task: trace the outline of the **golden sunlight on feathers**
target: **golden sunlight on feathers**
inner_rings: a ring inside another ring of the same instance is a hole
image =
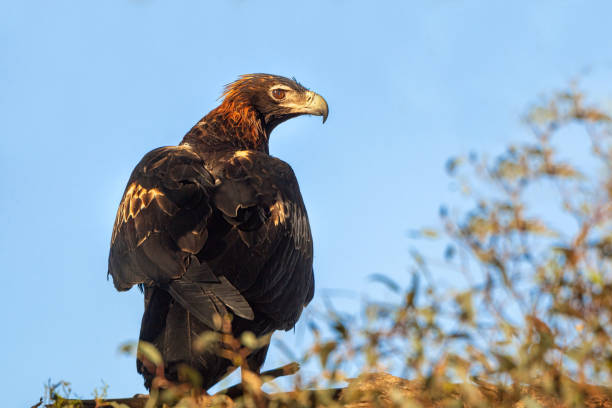
[[[118,210],[112,237],[110,242],[114,242],[116,233],[115,232],[120,224],[126,223],[131,218],[135,218],[140,212],[142,210],[148,207],[152,201],[165,196],[159,189],[155,188],[151,189],[147,189],[136,183],[132,183],[127,189]],[[160,205],[160,207],[165,213],[164,206]]]
[[[251,154],[249,150],[239,150],[234,153],[233,158],[249,158],[250,154]]]
[[[282,224],[286,221],[287,215],[288,215],[283,202],[279,200],[274,203],[270,208],[271,214],[271,218],[275,226]]]

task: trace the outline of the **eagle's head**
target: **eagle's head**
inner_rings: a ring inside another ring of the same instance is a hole
[[[242,76],[237,80],[227,85],[223,94],[223,104],[236,106],[240,105],[252,107],[263,119],[263,124],[268,133],[277,125],[291,118],[305,114],[322,116],[325,123],[328,115],[328,106],[324,98],[314,92],[310,91],[295,80],[280,76],[265,74],[248,74]]]
[[[243,149],[262,149],[267,151],[269,135],[277,125],[291,118],[305,114],[322,116],[325,123],[328,115],[328,106],[324,98],[301,85],[296,80],[274,75],[264,74],[246,74],[226,86],[222,96],[222,103],[202,119],[188,134],[185,140],[194,139],[206,140],[210,143],[230,144]]]

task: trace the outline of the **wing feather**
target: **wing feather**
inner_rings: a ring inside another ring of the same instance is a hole
[[[289,330],[297,321],[303,308],[312,298],[314,287],[312,267],[312,240],[306,211],[294,173],[287,164],[264,153],[237,154],[230,152],[202,157],[191,150],[182,146],[161,148],[146,155],[133,172],[118,211],[112,238],[109,271],[118,289],[126,290],[135,284],[155,285],[168,291],[175,300],[207,326],[214,327],[214,314],[224,315],[229,312],[248,320],[253,319],[256,313],[271,322],[270,327]]]
[[[224,274],[236,286],[252,307],[275,322],[276,328],[289,329],[296,323],[304,306],[311,300],[313,292],[312,251],[312,239],[307,215],[296,178],[288,164],[264,153],[249,150],[248,154],[230,154],[217,160],[211,167],[211,172],[217,180],[218,186],[211,201],[232,229],[226,234],[225,241],[229,246],[222,261],[217,264],[219,269],[227,268]],[[228,268],[227,264],[231,258],[240,260],[238,266]]]
[[[241,317],[252,319],[254,315],[248,303],[240,293],[227,279],[217,276],[205,262],[200,263],[194,255],[201,251],[208,240],[207,226],[212,212],[210,197],[215,184],[212,177],[205,168],[203,159],[189,148],[180,146],[159,148],[146,155],[136,167],[131,176],[118,209],[112,236],[109,260],[109,272],[118,290],[126,290],[137,283],[164,288],[187,310],[206,325],[213,327],[215,314],[226,314],[228,308]]]

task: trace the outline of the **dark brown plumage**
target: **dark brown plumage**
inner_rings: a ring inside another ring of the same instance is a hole
[[[307,215],[294,173],[288,164],[268,154],[269,133],[282,121],[303,114],[321,115],[325,121],[328,111],[325,99],[290,79],[264,74],[244,75],[225,89],[223,103],[207,115],[187,133],[180,145],[158,148],[145,155],[132,173],[120,204],[113,230],[109,260],[109,271],[117,290],[127,290],[137,284],[144,288],[145,304],[140,339],[154,344],[163,355],[165,376],[176,382],[179,364],[189,364],[201,373],[205,390],[223,378],[232,363],[212,353],[199,354],[192,347],[194,338],[204,331],[215,329],[213,315],[233,314],[232,331],[237,338],[245,330],[261,336],[292,328],[314,293],[312,240]],[[267,353],[267,344],[248,357],[250,370],[259,370]],[[138,361],[138,369],[149,389],[154,375],[151,368]]]

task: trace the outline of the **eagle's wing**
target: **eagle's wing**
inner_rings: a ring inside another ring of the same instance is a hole
[[[214,161],[210,171],[220,181],[212,197],[215,213],[221,215],[225,221],[233,226],[218,247],[223,247],[223,255],[213,269],[221,271],[240,291],[253,307],[274,321],[278,329],[290,329],[295,325],[304,307],[312,298],[314,291],[314,279],[312,267],[313,253],[311,232],[306,211],[296,177],[288,164],[267,154],[253,151],[235,153]],[[226,262],[227,259],[236,259],[240,262]],[[207,258],[206,247],[202,256]]]
[[[217,276],[206,262],[200,262],[195,255],[204,247],[208,238],[208,222],[212,213],[211,196],[215,182],[205,168],[202,158],[186,146],[158,148],[147,154],[134,169],[120,204],[113,229],[109,259],[109,272],[118,290],[126,290],[136,284],[155,285],[167,290],[181,305],[209,327],[215,327],[213,318],[216,313],[223,315],[229,307],[236,315],[249,319],[253,319],[253,312],[247,301],[225,276]]]

